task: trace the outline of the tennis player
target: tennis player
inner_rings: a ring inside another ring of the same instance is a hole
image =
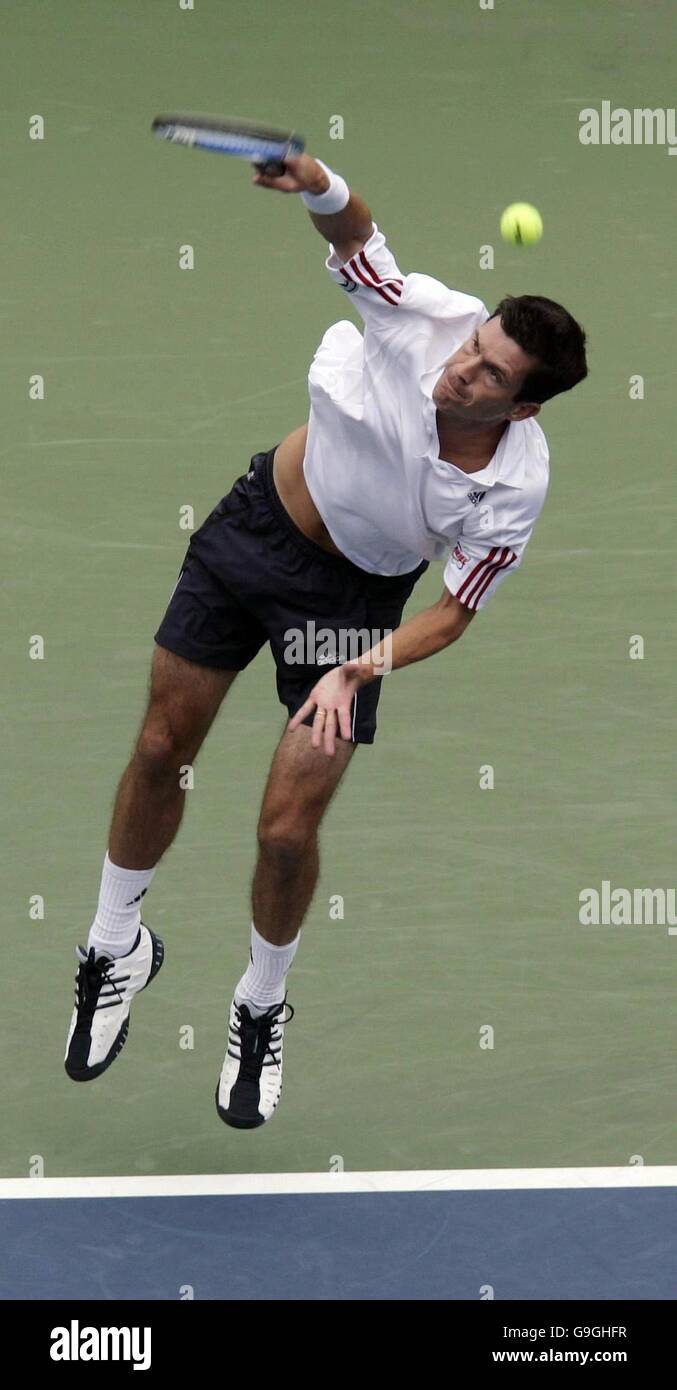
[[[76,1000],[67,1042],[66,1071],[73,1080],[87,1081],[106,1071],[126,1042],[132,997],[151,982],[163,962],[163,943],[141,920],[141,905],[161,858],[177,834],[184,806],[181,769],[193,763],[231,683],[268,641],[276,663],[278,695],[291,717],[272,761],[260,811],[249,958],[230,1007],[227,1050],[216,1093],[217,1113],[231,1127],[252,1129],[270,1119],[280,1099],[287,979],[318,876],[318,828],[357,745],[373,743],[383,675],[430,657],[454,643],[521,563],[548,486],[548,448],[536,418],[544,401],[577,385],[587,374],[584,330],[561,305],[541,296],[505,297],[491,316],[480,299],[451,289],[423,273],[402,274],[366,203],[324,164],[306,154],[290,159],[278,178],[254,173],[255,185],[301,196],[315,227],[331,246],[326,269],[364,322],[364,332],[345,319],[327,330],[309,368],[310,419],[269,451],[260,452],[192,538],[156,640],[148,706],[132,758],[118,789],[96,913],[85,949],[79,946]],[[402,623],[403,608],[420,576],[434,559],[444,562],[442,594],[436,602]]]

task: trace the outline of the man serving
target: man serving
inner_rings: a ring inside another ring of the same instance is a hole
[[[258,854],[253,881],[249,961],[230,1006],[228,1044],[216,1094],[217,1113],[232,1128],[254,1128],[270,1118],[280,1100],[287,977],[319,873],[318,830],[329,801],[359,743],[373,743],[383,673],[425,659],[458,640],[474,616],[519,565],[546,497],[549,450],[536,418],[542,403],[582,381],[587,373],[584,330],[561,305],[540,296],[505,297],[491,316],[481,300],[455,291],[423,273],[402,274],[363,200],[321,162],[305,154],[287,160],[281,177],[254,174],[258,186],[300,195],[331,252],[325,265],[364,321],[364,334],[345,319],[327,330],[309,369],[309,421],[268,452],[260,452],[192,538],[156,641],[148,707],[133,755],[118,788],[96,915],[80,959],[65,1067],[75,1081],[96,1078],[115,1060],[127,1037],[131,1000],[160,970],[165,947],[141,920],[140,905],[161,858],[177,833],[183,810],[180,768],[193,763],[230,684],[268,641],[276,661],[278,694],[292,716],[273,758],[258,822]],[[402,610],[419,576],[434,559],[444,560],[442,595],[436,603],[402,624]],[[290,659],[289,634],[311,628],[335,634],[334,666],[307,648],[303,660]],[[347,633],[376,632],[374,644],[349,661],[341,660]]]

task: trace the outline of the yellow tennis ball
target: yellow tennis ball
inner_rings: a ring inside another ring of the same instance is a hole
[[[529,245],[537,243],[543,234],[543,223],[540,213],[533,205],[526,203],[514,203],[505,209],[501,217],[500,226],[501,234],[505,241],[517,245]]]

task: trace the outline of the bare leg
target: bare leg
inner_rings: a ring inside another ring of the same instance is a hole
[[[132,759],[119,784],[109,839],[109,855],[114,864],[129,869],[147,869],[156,865],[175,837],[182,817],[185,795],[179,784],[181,766],[192,763],[237,672],[212,669],[187,661],[163,648],[156,646],[152,666],[149,704]]]
[[[313,895],[319,871],[318,828],[324,813],[355,749],[354,743],[337,740],[335,757],[330,758],[322,750],[311,748],[311,727],[301,726],[298,730],[285,732],[275,753],[263,798],[258,829],[259,852],[252,887],[253,920],[260,935],[273,944],[284,945],[293,940],[297,934]]]

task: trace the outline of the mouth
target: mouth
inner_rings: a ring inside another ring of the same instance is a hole
[[[449,393],[456,399],[464,403],[466,402],[467,398],[463,396],[452,386],[451,382],[447,379],[445,383],[446,388]]]

